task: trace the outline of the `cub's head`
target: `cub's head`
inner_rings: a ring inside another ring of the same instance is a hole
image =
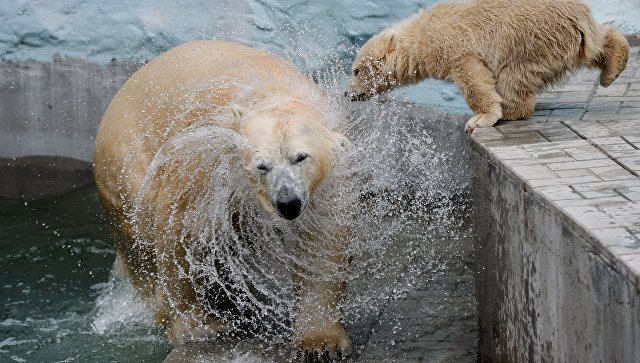
[[[394,30],[386,30],[381,33],[374,36],[360,49],[352,66],[352,76],[348,84],[348,90],[345,94],[353,101],[370,99],[373,95],[383,93],[396,85],[393,68],[389,61],[395,50],[396,37]]]
[[[309,204],[314,192],[327,175],[337,155],[349,146],[346,137],[327,129],[324,125],[320,114],[311,107],[297,102],[288,101],[270,108],[246,113],[234,106],[234,115],[241,119],[240,132],[249,140],[243,156],[244,166],[251,182],[255,187],[259,199],[266,210],[276,213],[283,218],[290,220],[297,218]]]

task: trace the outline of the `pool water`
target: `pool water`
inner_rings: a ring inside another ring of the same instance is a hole
[[[171,349],[162,332],[151,324],[134,320],[122,326],[106,324],[98,329],[94,326],[97,320],[96,300],[108,286],[109,276],[115,253],[94,186],[89,186],[55,198],[39,201],[0,201],[0,362],[161,362]]]
[[[357,165],[352,192],[360,195],[356,210],[361,211],[353,227],[357,242],[351,250],[354,258],[347,277],[348,285],[344,306],[346,328],[354,344],[353,362],[475,362],[477,335],[473,257],[473,228],[469,216],[470,208],[465,136],[460,126],[464,120],[400,103],[385,102],[381,107],[357,106],[347,134],[357,148],[359,159],[368,161]],[[109,275],[116,256],[94,185],[90,185],[51,199],[36,201],[0,201],[0,362],[163,362],[168,355],[167,362],[195,362],[204,355],[206,362],[281,362],[291,355],[286,339],[251,340],[218,342],[197,348],[184,347],[173,352],[163,331],[155,325],[135,289]],[[286,282],[290,275],[277,277]]]

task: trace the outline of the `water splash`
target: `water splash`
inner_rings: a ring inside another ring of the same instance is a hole
[[[295,265],[312,265],[322,270],[325,279],[328,272],[344,278],[351,287],[342,308],[349,323],[377,315],[384,302],[415,290],[425,273],[443,268],[441,262],[432,259],[434,247],[441,241],[459,238],[460,215],[465,213],[464,167],[456,163],[461,159],[447,145],[448,141],[429,131],[418,117],[406,118],[411,106],[377,97],[364,107],[352,105],[342,97],[345,63],[334,53],[321,57],[294,48],[288,58],[299,64],[306,64],[305,57],[313,58],[315,66],[307,72],[321,87],[328,101],[321,110],[332,122],[328,127],[349,137],[354,146],[345,157],[337,161],[332,172],[316,192],[311,207],[292,223],[264,212],[248,180],[240,158],[245,142],[243,136],[221,125],[223,120],[206,119],[172,137],[151,164],[131,217],[137,229],[139,248],[148,248],[154,241],[151,235],[173,235],[179,243],[169,258],[185,259],[178,274],[191,282],[207,314],[224,321],[239,335],[250,334],[270,343],[282,343],[289,335],[296,298],[291,280]],[[160,175],[169,175],[180,188],[174,188],[169,199],[184,201],[184,213],[174,205],[166,220],[158,224],[146,208],[145,198],[156,191]],[[350,230],[347,253],[353,257],[352,265],[345,271],[328,259],[327,246],[337,243],[336,236],[325,231]],[[190,85],[194,94],[210,91],[230,81],[218,79]],[[109,303],[104,299],[98,302],[102,316],[109,316]],[[98,317],[94,325],[99,332],[108,324]],[[198,104],[185,102],[184,116]],[[127,320],[139,316],[134,308],[130,315],[118,317]],[[240,89],[250,94],[253,85],[244,83]],[[338,52],[352,52],[348,45]],[[295,249],[305,250],[302,257]],[[371,288],[357,287],[364,283]]]

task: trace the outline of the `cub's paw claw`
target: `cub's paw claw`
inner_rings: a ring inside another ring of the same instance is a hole
[[[474,116],[466,123],[465,127],[465,131],[467,134],[471,134],[475,128],[490,127],[494,125],[498,121],[500,117],[492,114],[479,114]]]

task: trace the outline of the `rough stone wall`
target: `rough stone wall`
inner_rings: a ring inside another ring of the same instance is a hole
[[[628,274],[599,250],[597,241],[574,222],[532,191],[479,146],[475,144],[473,156],[476,172],[473,183],[474,215],[477,236],[475,244],[478,270],[476,284],[479,313],[479,362],[637,362],[640,355],[640,321],[634,318],[640,315],[640,294],[638,278]]]

